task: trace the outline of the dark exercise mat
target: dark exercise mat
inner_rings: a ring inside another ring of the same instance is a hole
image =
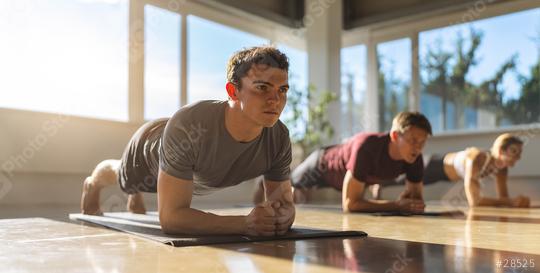
[[[104,216],[98,216],[79,214],[69,214],[69,219],[88,222],[113,229],[125,232],[177,247],[188,246],[210,245],[215,244],[256,242],[279,240],[290,240],[337,237],[356,237],[367,236],[367,233],[360,231],[338,231],[314,229],[294,227],[287,234],[280,236],[267,237],[257,236],[229,235],[207,235],[203,236],[183,235],[168,235],[162,232],[157,215],[155,213],[143,215],[119,212],[121,213],[105,213]]]
[[[443,217],[464,217],[465,215],[463,211],[459,210],[450,210],[446,211],[425,211],[421,213],[412,213],[395,211],[379,212],[353,212],[353,213],[373,215],[374,216],[420,216]],[[298,208],[310,209],[325,210],[333,210],[342,211],[341,205],[337,204],[301,204],[295,206]]]
[[[465,216],[464,212],[463,212],[459,210],[454,210],[456,211],[431,211],[419,213],[397,212],[379,212],[369,213],[370,215],[379,216],[422,216],[443,217],[463,217]]]

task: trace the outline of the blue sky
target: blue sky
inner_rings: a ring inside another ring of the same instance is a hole
[[[477,54],[479,62],[468,74],[468,80],[478,84],[487,79],[491,78],[499,67],[515,53],[518,54],[517,67],[517,71],[524,75],[530,76],[530,68],[538,59],[538,49],[535,44],[530,38],[540,35],[540,9],[536,9],[477,21],[466,24],[459,25],[423,32],[420,36],[420,57],[425,56],[428,46],[435,46],[438,41],[441,41],[443,50],[453,51],[455,41],[459,32],[466,38],[469,34],[471,26],[472,28],[483,31],[484,37]],[[511,72],[504,80],[505,99],[512,98],[518,96],[520,89],[515,73]]]
[[[380,69],[384,73],[389,75],[385,78],[389,80],[392,78],[397,78],[404,82],[410,83],[411,77],[411,43],[410,39],[399,39],[392,41],[385,42],[377,45],[377,53],[379,57]]]
[[[146,120],[170,116],[180,107],[180,98],[179,94],[180,86],[180,46],[181,16],[176,13],[171,12],[148,5],[145,8],[145,17],[148,23],[145,26],[145,109],[144,116]]]
[[[127,120],[127,2],[123,0],[60,0],[48,1],[26,0],[2,0],[0,4],[0,33],[9,38],[10,43],[0,43],[0,73],[7,76],[0,83],[0,107],[5,107],[63,113],[118,120]],[[188,101],[226,98],[225,86],[225,68],[228,57],[235,51],[248,46],[268,44],[269,40],[246,33],[194,16],[188,16]],[[145,116],[151,118],[172,114],[178,107],[180,62],[179,47],[180,16],[157,8],[146,7],[146,59],[145,88],[147,93]],[[479,54],[481,62],[469,75],[471,81],[480,82],[493,74],[503,61],[516,52],[519,56],[517,71],[528,76],[530,66],[539,58],[536,46],[529,38],[537,34],[540,28],[540,9],[527,11],[474,22],[474,27],[484,31],[485,35]],[[385,70],[393,69],[400,79],[410,80],[410,43],[407,39],[378,45],[378,51],[384,55],[383,66]],[[342,50],[342,69],[355,73],[355,101],[361,103],[365,89],[365,47],[361,45]],[[433,45],[440,39],[444,48],[451,48],[458,31],[467,32],[470,27],[461,25],[420,33],[420,55],[424,56],[428,45]],[[290,57],[293,83],[304,88],[307,84],[307,57],[305,52],[282,45],[277,45]],[[504,82],[508,98],[520,94],[516,77],[511,74]]]
[[[341,62],[342,84],[345,84],[347,81],[346,75],[350,74],[354,75],[353,81],[354,95],[354,101],[358,103],[362,102],[364,97],[364,93],[366,89],[366,67],[367,63],[366,56],[366,46],[362,45],[357,45],[341,49]]]
[[[268,40],[246,33],[194,16],[188,16],[188,54],[189,58],[188,69],[188,101],[191,102],[204,99],[227,99],[225,87],[226,81],[226,67],[229,57],[235,52],[245,47],[268,44]]]

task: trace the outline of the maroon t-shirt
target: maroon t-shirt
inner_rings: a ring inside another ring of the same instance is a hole
[[[388,149],[390,142],[390,137],[388,133],[358,133],[346,142],[327,148],[321,159],[321,167],[323,170],[323,177],[327,184],[337,189],[341,190],[343,186],[343,180],[347,171],[350,170],[355,178],[360,181],[370,184],[377,184],[383,181],[396,179],[400,174],[406,174],[407,180],[414,183],[418,183],[422,181],[423,173],[423,159],[420,154],[414,163],[410,164],[403,160],[393,160],[389,155]]]

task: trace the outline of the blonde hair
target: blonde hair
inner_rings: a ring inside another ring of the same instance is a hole
[[[422,129],[432,136],[432,130],[431,125],[428,119],[424,115],[419,112],[399,112],[394,118],[392,122],[392,126],[391,131],[396,131],[402,134],[412,126]]]
[[[492,153],[498,153],[500,149],[501,150],[505,150],[510,146],[514,144],[523,145],[524,142],[518,137],[512,134],[508,133],[506,133],[499,135],[495,140],[491,149]]]

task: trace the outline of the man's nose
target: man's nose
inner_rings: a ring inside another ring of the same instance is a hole
[[[270,92],[269,93],[267,100],[273,102],[279,102],[281,99],[279,94],[279,90],[275,89],[277,90],[274,90]]]

